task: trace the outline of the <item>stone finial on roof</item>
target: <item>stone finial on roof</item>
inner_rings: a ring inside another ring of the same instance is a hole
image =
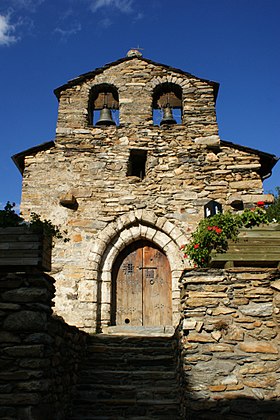
[[[132,57],[134,56],[138,57],[142,57],[142,53],[138,50],[141,48],[133,48],[128,51],[126,56],[128,57]]]

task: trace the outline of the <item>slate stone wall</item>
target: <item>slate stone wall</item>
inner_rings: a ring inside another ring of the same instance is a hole
[[[181,283],[182,314],[181,335],[181,360],[185,384],[184,399],[186,418],[210,419],[239,418],[276,419],[279,415],[280,377],[279,364],[280,286],[280,271],[275,269],[249,268],[233,268],[228,270],[220,269],[196,270],[184,273]]]
[[[55,145],[48,150],[38,151],[25,156],[21,210],[26,219],[32,210],[68,231],[69,243],[56,245],[53,254],[52,267],[57,286],[56,311],[69,323],[87,331],[94,331],[100,317],[103,325],[108,324],[111,296],[109,270],[104,268],[96,256],[107,256],[116,242],[120,241],[118,253],[131,242],[131,226],[138,228],[132,239],[152,239],[163,233],[168,238],[163,242],[172,244],[173,248],[167,256],[171,264],[173,259],[179,272],[183,266],[180,245],[187,242],[198,221],[204,217],[204,205],[211,199],[218,200],[226,211],[236,199],[249,206],[261,200],[269,201],[269,196],[263,197],[262,181],[259,172],[261,166],[260,155],[229,146],[220,141],[216,119],[214,87],[212,83],[180,71],[137,58],[133,58],[91,73],[72,81],[60,89],[58,117]],[[162,83],[175,83],[183,89],[183,117],[182,124],[161,127],[153,125],[152,114],[152,99],[154,88]],[[96,127],[89,124],[89,101],[91,88],[102,83],[110,83],[118,89],[120,108],[120,126]],[[147,151],[146,174],[144,179],[128,175],[130,152],[136,149]],[[177,325],[179,306],[178,274],[172,273],[173,313],[174,325]],[[72,209],[59,203],[66,197],[75,197],[76,205]],[[158,227],[157,221],[163,219],[171,225],[164,231]],[[149,238],[145,235],[149,226],[154,232]],[[134,221],[124,227],[123,217]],[[176,230],[176,239],[169,233]],[[107,233],[113,229],[116,236]],[[126,239],[120,240],[121,231]],[[141,220],[145,219],[144,227]]]
[[[0,418],[7,420],[62,420],[67,418],[67,408],[71,399],[76,381],[79,362],[85,353],[86,343],[86,334],[73,327],[68,326],[64,321],[53,315],[51,307],[54,294],[54,280],[50,276],[34,271],[35,272],[8,273],[0,272]]]
[[[152,111],[152,99],[154,88],[164,83],[172,83],[181,87],[183,104],[183,121],[188,127],[188,131],[193,138],[207,135],[218,135],[218,129],[216,119],[214,88],[212,83],[183,72],[174,70],[170,67],[158,65],[137,58],[128,61],[118,62],[102,71],[92,72],[79,80],[73,81],[60,92],[60,103],[58,116],[57,135],[64,136],[70,134],[75,129],[77,134],[88,134],[81,131],[88,128],[88,113],[89,109],[88,104],[91,89],[97,85],[104,83],[111,84],[118,90],[120,113],[120,125],[139,125],[149,127],[153,124]]]
[[[185,272],[181,279],[181,322],[177,332],[179,347],[178,351],[181,369],[181,397],[186,419],[222,419],[240,418],[273,420],[279,417],[280,373],[279,364],[280,272],[276,269],[254,268],[232,268],[228,269],[199,269]],[[66,324],[52,313],[52,300],[54,293],[54,281],[50,276],[35,271],[18,273],[0,273],[0,417],[6,420],[64,420],[68,415],[69,404],[74,391],[80,361],[86,353],[86,334]]]

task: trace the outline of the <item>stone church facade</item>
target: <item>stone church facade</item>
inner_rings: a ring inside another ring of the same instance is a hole
[[[269,175],[276,161],[275,156],[220,139],[216,117],[215,104],[219,87],[217,83],[199,78],[181,70],[157,63],[142,57],[138,51],[131,50],[126,57],[78,77],[55,90],[59,103],[56,139],[16,154],[13,158],[23,175],[21,211],[26,218],[32,211],[68,230],[69,243],[57,243],[53,251],[52,274],[56,281],[55,311],[68,323],[89,332],[104,331],[111,325],[121,326],[176,327],[180,316],[180,300],[179,281],[183,269],[190,264],[183,256],[180,247],[187,242],[198,221],[204,217],[204,206],[211,200],[218,201],[225,210],[237,211],[260,200],[268,202],[273,198],[263,194],[263,179]],[[160,125],[157,119],[161,109],[164,113],[163,120],[171,109],[179,115],[176,125],[172,116]],[[107,113],[103,122],[102,117],[105,108]]]

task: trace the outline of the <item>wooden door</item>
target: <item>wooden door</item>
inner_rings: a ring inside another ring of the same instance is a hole
[[[161,250],[151,243],[146,241],[138,241],[125,249],[118,258],[113,270],[113,294],[112,298],[113,304],[113,324],[119,325],[142,326],[149,326],[172,325],[171,277],[170,267],[166,256]]]

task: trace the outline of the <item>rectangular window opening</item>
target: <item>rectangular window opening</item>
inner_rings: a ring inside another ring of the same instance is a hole
[[[143,180],[145,176],[146,172],[146,168],[147,152],[146,150],[142,150],[136,149],[130,151],[130,155],[129,160],[127,176],[136,176]]]

